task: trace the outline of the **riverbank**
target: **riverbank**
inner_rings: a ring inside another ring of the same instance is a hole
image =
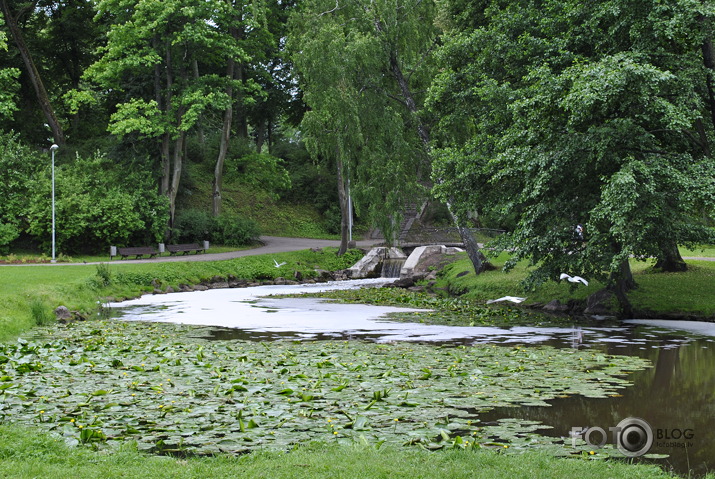
[[[0,476],[20,479],[40,477],[83,479],[94,479],[98,477],[151,478],[206,478],[267,477],[278,479],[349,478],[381,478],[432,479],[436,478],[509,479],[515,477],[600,479],[604,477],[616,477],[626,479],[664,479],[674,477],[654,466],[635,466],[620,462],[595,461],[580,459],[560,459],[539,453],[527,453],[517,456],[502,455],[488,451],[456,450],[433,453],[415,448],[394,448],[371,446],[340,446],[333,444],[311,444],[288,452],[260,452],[239,456],[222,456],[210,458],[185,458],[147,455],[139,453],[129,445],[112,454],[98,454],[89,448],[70,448],[51,436],[23,429],[0,426]]]
[[[527,298],[519,306],[508,302],[508,306],[566,315],[583,315],[588,306],[588,298],[603,289],[605,285],[597,280],[590,280],[588,286],[579,283],[559,282],[548,282],[531,291],[525,290],[521,284],[529,272],[529,266],[522,262],[507,274],[500,269],[509,257],[503,255],[491,260],[497,269],[476,276],[468,259],[462,258],[446,266],[435,283],[431,286],[433,290],[444,295],[450,295],[483,304],[487,301],[505,296],[518,296]],[[688,270],[684,272],[666,273],[654,270],[649,263],[632,261],[631,268],[638,287],[628,293],[637,319],[671,319],[715,322],[715,263],[708,258],[695,260],[687,260]],[[586,313],[587,316],[609,316],[617,314],[617,306],[614,299],[608,312]]]

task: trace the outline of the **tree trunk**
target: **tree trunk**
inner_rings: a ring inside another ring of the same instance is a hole
[[[248,138],[248,124],[245,115],[238,115],[236,123],[236,133],[238,137],[244,139]],[[235,107],[240,113],[243,109],[244,96],[243,93],[240,89],[236,94],[237,100],[236,98]],[[236,80],[242,84],[244,81],[244,66],[241,64],[237,64],[235,74]]]
[[[231,100],[224,112],[224,116],[219,151],[214,171],[213,190],[213,215],[217,217],[220,213],[222,198],[221,193],[223,172],[225,160],[227,155],[231,132],[233,113],[233,90],[232,83],[235,72],[235,60],[229,58],[226,76],[229,83],[226,89],[226,94]]]
[[[431,156],[430,138],[428,129],[420,117],[418,112],[416,103],[408,82],[403,73],[398,61],[396,52],[392,51],[390,58],[390,70],[400,89],[405,106],[416,119],[418,137],[419,137],[428,156]],[[484,271],[486,266],[481,259],[483,256],[479,250],[479,246],[472,233],[466,225],[454,214],[450,203],[448,201],[447,206],[458,230],[465,248],[477,275]],[[381,32],[379,22],[376,22],[376,28]]]
[[[628,260],[624,260],[620,265],[618,271],[611,274],[612,285],[610,288],[614,293],[619,303],[622,318],[627,319],[633,318],[633,311],[632,306],[627,296],[627,292],[637,287],[637,285],[634,281]]]
[[[711,121],[715,127],[715,88],[714,84],[715,70],[715,47],[713,46],[712,29],[703,15],[698,18],[702,25],[704,35],[704,39],[701,47],[704,67],[707,69],[706,78],[706,88],[708,93],[709,107],[711,114]]]
[[[658,256],[655,266],[665,272],[682,272],[687,271],[687,265],[680,254],[677,244],[673,243],[663,248],[661,256]]]
[[[63,145],[66,143],[64,132],[55,114],[49,99],[48,94],[25,41],[16,19],[9,8],[7,0],[0,0],[0,4],[5,20],[14,42],[20,52],[22,58],[28,75],[35,91],[38,102],[52,131],[54,142],[59,145]]]
[[[341,241],[338,253],[338,256],[342,256],[348,250],[349,236],[350,214],[348,197],[346,183],[343,172],[344,166],[342,160],[339,159],[339,155],[337,155],[337,180],[339,204],[341,213]]]
[[[196,124],[196,128],[198,140],[200,146],[200,150],[202,153],[202,158],[205,153],[206,146],[205,136],[202,119],[200,118]],[[192,61],[192,68],[194,80],[199,83],[200,78],[200,74],[199,70],[198,61],[194,58]]]
[[[262,149],[265,141],[266,130],[266,126],[267,120],[261,120],[257,126],[256,131],[256,150],[258,154],[262,153]]]

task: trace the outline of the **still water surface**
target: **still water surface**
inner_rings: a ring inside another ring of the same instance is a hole
[[[268,296],[370,286],[385,282],[377,279],[295,286],[267,286],[150,296],[112,305],[116,317],[131,321],[169,322],[204,326],[208,336],[218,340],[247,339],[251,340],[296,339],[314,340],[342,338],[371,340],[380,342],[409,341],[469,344],[481,343],[538,345],[545,344],[558,347],[599,350],[605,353],[633,355],[649,359],[654,367],[633,373],[630,378],[635,385],[623,390],[621,397],[598,399],[575,396],[548,401],[552,407],[534,407],[498,408],[480,416],[482,423],[495,424],[506,417],[538,421],[546,426],[538,433],[548,436],[568,438],[572,427],[599,427],[607,431],[625,418],[636,417],[646,419],[653,431],[654,441],[650,452],[670,456],[654,461],[678,473],[701,475],[715,468],[715,456],[711,453],[715,442],[715,329],[709,325],[682,323],[674,324],[662,321],[655,326],[636,321],[615,326],[600,326],[596,323],[571,327],[464,327],[431,325],[390,321],[386,316],[389,312],[414,311],[410,309],[334,303],[312,298],[277,298]]]

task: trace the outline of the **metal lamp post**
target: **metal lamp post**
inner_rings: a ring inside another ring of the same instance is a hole
[[[60,147],[56,144],[53,144],[50,148],[51,152],[52,162],[52,167],[51,172],[52,180],[52,255],[51,262],[54,263],[56,262],[55,251],[55,243],[56,245],[55,236],[55,172],[54,161],[55,151]]]

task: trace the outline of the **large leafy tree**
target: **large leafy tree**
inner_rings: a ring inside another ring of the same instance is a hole
[[[428,178],[431,158],[430,143],[430,121],[421,112],[425,92],[434,72],[432,54],[440,34],[435,17],[437,10],[434,2],[417,0],[391,0],[336,2],[324,0],[314,0],[303,4],[300,14],[294,17],[293,32],[294,59],[298,67],[305,100],[309,108],[303,123],[309,146],[317,156],[334,160],[337,166],[344,232],[347,215],[346,184],[350,180],[359,203],[366,206],[374,223],[384,232],[388,242],[392,239],[401,211],[416,198]],[[481,271],[481,262],[471,235],[461,222],[456,221],[477,271]]]
[[[213,109],[224,112],[232,105],[235,82],[230,67],[231,63],[247,61],[248,57],[232,32],[243,19],[235,14],[236,4],[227,0],[198,1],[118,0],[101,0],[98,4],[99,13],[110,25],[107,44],[100,59],[87,70],[86,77],[119,100],[110,123],[110,131],[117,135],[154,141],[160,162],[161,190],[169,199],[171,223],[173,220],[183,167],[186,135],[201,120],[203,112]],[[217,71],[217,65],[228,65],[227,71]]]
[[[55,143],[61,145],[65,144],[65,135],[63,127],[57,116],[39,69],[32,52],[28,46],[21,25],[21,20],[23,16],[30,14],[38,8],[36,1],[11,2],[7,0],[0,0],[0,7],[12,41],[21,56],[25,72],[35,92],[37,103],[42,111],[46,122],[49,126]]]
[[[290,46],[308,109],[303,120],[302,129],[308,147],[314,157],[331,162],[337,173],[339,199],[341,214],[342,252],[347,248],[349,212],[348,195],[351,186],[359,207],[364,207],[389,240],[395,228],[395,212],[399,212],[410,191],[415,189],[420,152],[415,142],[415,135],[405,127],[410,120],[409,115],[397,101],[389,98],[397,92],[396,87],[385,75],[389,72],[390,55],[378,34],[376,23],[381,21],[374,8],[384,8],[383,14],[400,14],[393,4],[391,13],[387,2],[344,2],[340,4],[322,0],[311,0],[300,5],[300,10],[292,19]]]
[[[453,20],[451,33],[441,52],[444,69],[432,86],[430,106],[439,117],[439,157],[434,174],[444,180],[435,190],[443,197],[452,197],[460,211],[491,208],[519,218],[515,229],[501,239],[502,246],[514,251],[514,262],[528,257],[535,266],[530,281],[556,280],[563,271],[609,281],[626,314],[631,313],[626,291],[634,286],[628,265],[629,258],[663,258],[663,264],[679,263],[676,244],[706,240],[711,232],[696,218],[704,205],[712,207],[714,166],[708,145],[712,138],[712,124],[706,125],[705,78],[701,53],[704,36],[698,22],[712,14],[703,3],[684,0],[670,3],[614,0],[593,2],[561,1],[454,1],[446,3]],[[585,242],[573,237],[575,224],[585,224]]]

